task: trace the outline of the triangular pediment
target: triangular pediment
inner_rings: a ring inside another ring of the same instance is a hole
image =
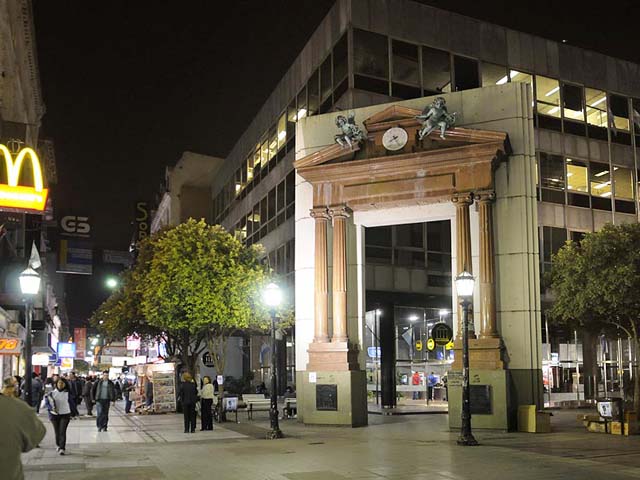
[[[363,123],[369,133],[384,129],[385,130],[393,126],[409,127],[419,125],[418,119],[414,118],[422,113],[420,110],[398,105],[392,105],[366,119]]]

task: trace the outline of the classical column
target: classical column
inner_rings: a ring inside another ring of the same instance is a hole
[[[491,191],[482,192],[476,193],[475,196],[479,204],[479,220],[480,270],[479,274],[480,286],[480,321],[481,327],[480,338],[494,338],[498,337],[496,319],[495,282],[494,249],[494,236],[493,227],[492,204],[495,198],[495,192]]]
[[[471,235],[470,228],[469,206],[473,203],[473,193],[460,193],[451,198],[456,206],[456,276],[465,271],[472,273]],[[461,338],[462,334],[462,311],[460,305],[458,305],[458,319],[457,338]],[[472,305],[468,314],[469,327],[469,337],[474,337]]]
[[[347,305],[346,301],[347,295],[346,286],[347,288],[346,277],[347,268],[346,255],[346,221],[350,214],[348,207],[343,205],[330,208],[329,212],[333,220],[333,280],[332,284],[333,306],[333,329],[332,342],[348,342],[347,327]]]
[[[328,295],[327,286],[328,282],[327,253],[327,225],[329,217],[326,207],[317,207],[310,210],[310,215],[315,221],[315,260],[314,299],[314,342],[323,343],[329,342],[328,329]]]

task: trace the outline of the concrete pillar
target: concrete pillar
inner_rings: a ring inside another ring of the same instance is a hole
[[[327,286],[328,282],[327,251],[327,225],[329,217],[327,209],[323,207],[317,207],[310,210],[310,214],[315,222],[315,256],[314,295],[314,342],[319,343],[324,343],[329,342],[328,327],[328,295]]]
[[[470,227],[469,207],[473,202],[473,193],[462,193],[454,196],[452,200],[456,207],[456,276],[465,271],[472,273],[471,234]],[[458,325],[456,338],[460,339],[462,335],[462,319],[463,317],[460,305],[458,305]],[[473,324],[473,313],[470,308],[468,321],[469,323],[469,338],[475,338]]]
[[[495,275],[494,254],[494,232],[493,225],[492,204],[495,199],[495,192],[491,191],[475,193],[479,206],[479,227],[480,233],[479,237],[480,255],[479,289],[480,297],[480,323],[481,327],[480,338],[498,338],[496,315]]]
[[[347,293],[346,288],[347,284],[346,273],[347,269],[346,254],[346,221],[350,214],[348,207],[343,205],[330,208],[329,212],[333,220],[333,280],[332,284],[333,302],[333,333],[331,341],[335,343],[348,341],[347,328]]]

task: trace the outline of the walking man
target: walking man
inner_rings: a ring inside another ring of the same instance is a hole
[[[95,382],[92,391],[92,395],[95,401],[97,412],[97,427],[99,432],[103,431],[107,431],[108,423],[108,418],[110,403],[115,404],[116,397],[114,384],[108,377],[109,372],[105,370],[102,374],[102,378]]]
[[[92,377],[87,377],[87,378],[83,387],[83,397],[88,416],[93,416],[92,409],[93,405],[92,390],[94,383]]]
[[[131,409],[132,403],[130,396],[131,392],[134,388],[131,382],[125,377],[122,383],[122,392],[125,402],[125,414],[129,414]]]

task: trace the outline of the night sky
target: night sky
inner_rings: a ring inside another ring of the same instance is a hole
[[[56,193],[56,208],[91,216],[95,247],[127,250],[132,232],[133,205],[136,200],[151,200],[159,190],[165,167],[176,162],[184,150],[225,157],[332,5],[334,0],[185,0],[181,1],[145,0],[34,0],[36,34],[44,100],[47,108],[41,136],[55,141],[59,182]],[[598,8],[588,7],[586,2],[564,1],[517,2],[513,1],[426,1],[422,2],[548,38],[640,62],[636,25],[640,14],[635,0],[601,3]],[[100,277],[69,276],[67,304],[74,324],[84,319],[106,295]]]

